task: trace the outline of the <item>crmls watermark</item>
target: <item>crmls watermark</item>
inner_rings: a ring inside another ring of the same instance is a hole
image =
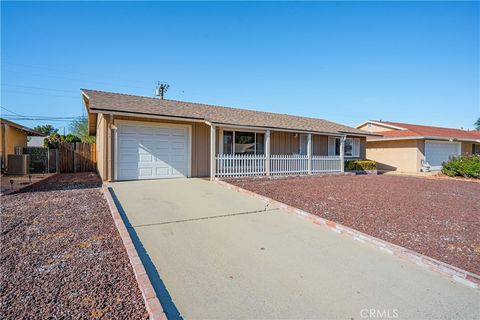
[[[366,319],[395,319],[399,317],[398,310],[399,309],[383,309],[367,308],[363,308],[365,309],[361,309],[360,314],[361,318]]]

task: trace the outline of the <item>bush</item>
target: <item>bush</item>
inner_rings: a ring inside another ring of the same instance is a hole
[[[443,173],[451,177],[456,176],[471,177],[476,178],[480,178],[480,155],[465,155],[457,157],[452,157],[446,162],[442,163],[442,173]]]
[[[345,163],[345,170],[375,170],[377,169],[376,165],[376,161],[370,160],[346,160]]]
[[[72,134],[62,135],[57,134],[59,133],[53,133],[44,139],[44,147],[51,149],[58,149],[60,144],[60,143],[64,142],[71,143],[77,142],[81,142],[80,138]]]

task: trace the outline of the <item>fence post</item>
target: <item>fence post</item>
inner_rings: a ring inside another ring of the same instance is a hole
[[[60,173],[60,151],[58,147],[56,150],[55,148],[56,153],[55,160],[56,169],[56,173]]]
[[[267,130],[265,136],[265,165],[266,175],[269,176],[270,176],[271,172],[270,160],[271,156],[270,145],[270,141],[271,131],[269,130]]]
[[[340,139],[340,162],[341,160],[340,166],[341,172],[344,172],[344,146],[346,138],[346,136],[342,136]]]

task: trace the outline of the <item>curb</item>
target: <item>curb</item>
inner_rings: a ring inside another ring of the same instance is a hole
[[[167,318],[148,276],[141,260],[138,254],[122,219],[110,193],[107,186],[103,183],[102,190],[107,201],[110,211],[125,248],[131,265],[139,288],[141,292],[147,310],[149,314],[149,319],[154,320],[166,320]]]
[[[321,226],[326,227],[337,233],[346,235],[355,240],[363,243],[367,243],[385,252],[421,267],[427,269],[453,281],[475,289],[480,289],[480,276],[421,254],[411,250],[374,237],[353,229],[323,218],[302,210],[242,188],[218,179],[213,180],[218,184],[235,191],[247,194],[283,209],[292,214]]]

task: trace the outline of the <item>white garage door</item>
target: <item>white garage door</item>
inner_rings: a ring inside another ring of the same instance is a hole
[[[182,177],[187,177],[189,173],[189,131],[187,127],[181,126],[174,126],[167,124],[150,124],[122,123],[117,126],[117,141],[118,145],[117,156],[117,180],[153,179]]]
[[[425,154],[426,160],[431,166],[431,170],[440,170],[443,162],[448,160],[450,156],[458,156],[461,152],[460,148],[461,146],[459,142],[449,142],[429,141],[425,141]]]

